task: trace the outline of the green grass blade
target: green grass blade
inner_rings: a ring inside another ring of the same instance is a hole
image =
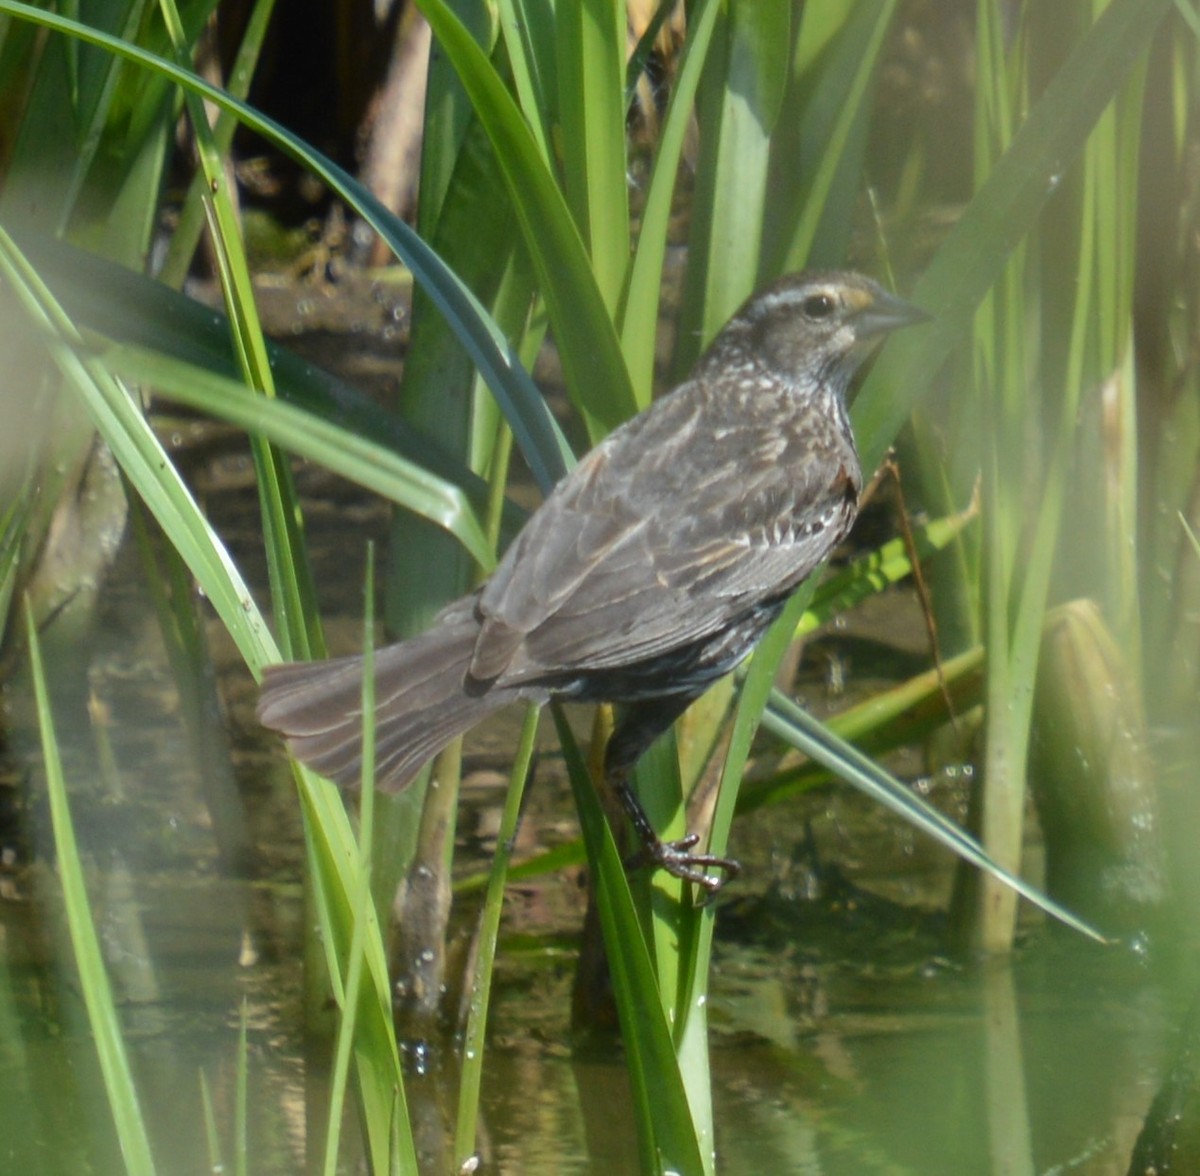
[[[771,252],[782,259],[781,273],[840,262],[845,253],[866,144],[872,83],[896,9],[896,0],[879,0],[870,4],[852,3],[831,45],[820,45],[829,54],[812,93],[805,92],[802,110],[796,114],[798,131],[795,151],[780,151],[781,143],[774,144],[768,218],[792,228]],[[816,7],[805,10],[801,25],[798,72],[806,83],[808,71],[817,72],[816,51],[810,47],[809,26],[818,24]],[[800,173],[791,184],[782,183],[781,170],[789,165]]]
[[[265,435],[292,452],[304,455],[430,520],[453,535],[480,565],[489,569],[496,561],[477,515],[460,489],[374,442],[348,432],[280,400],[249,396],[242,384],[137,348],[117,346],[103,352],[103,364],[127,378],[154,386],[162,396],[235,424],[251,433]]]
[[[441,0],[418,0],[445,54],[450,58],[490,138],[506,182],[528,251],[537,273],[573,400],[584,414],[594,440],[635,412],[635,401],[611,317],[593,275],[584,244],[534,138],[513,99],[479,46]]]
[[[48,352],[76,393],[126,475],[199,581],[246,661],[254,671],[267,662],[280,660],[278,650],[249,590],[223,546],[194,501],[134,399],[85,348],[69,322],[4,230],[0,227],[0,272],[4,273],[36,329],[44,334]]]
[[[562,167],[566,197],[590,258],[593,275],[610,316],[614,318],[625,285],[630,249],[630,240],[625,129],[626,111],[624,76],[626,21],[625,7],[610,0],[579,0],[557,7],[556,20]]]
[[[1180,512],[1178,516],[1179,521],[1191,545],[1197,556],[1200,556],[1200,537],[1196,533],[1189,525],[1185,516]]]
[[[702,1158],[670,1031],[663,1011],[655,971],[616,845],[582,757],[559,707],[552,709],[578,809],[598,896],[598,905],[632,1086],[642,1173],[674,1172],[698,1176],[707,1170]]]
[[[248,1123],[249,1118],[248,1079],[249,1062],[248,1057],[247,1003],[244,998],[240,1011],[235,1086],[234,1159],[234,1171],[237,1176],[247,1176],[249,1169]]]
[[[323,656],[325,648],[299,507],[288,461],[259,436],[251,436],[251,448],[256,469],[274,617],[285,656],[297,659]],[[203,200],[237,360],[247,385],[266,397],[274,397],[274,382],[254,295],[253,285],[241,240],[239,220],[227,182],[225,167],[200,97],[191,91],[183,90],[206,187]],[[159,0],[160,10],[179,64],[186,65],[188,50],[174,0]]]
[[[692,950],[698,922],[705,917],[698,907],[693,886],[660,870],[647,868],[636,871],[627,883],[641,919],[646,944],[655,973],[656,987],[667,1024],[673,1027],[673,1038],[678,1045],[680,1028],[688,1016],[692,982]],[[632,785],[650,823],[664,841],[677,840],[687,834],[687,815],[676,732],[672,729],[645,751],[633,772]],[[694,1130],[704,1156],[711,1152],[712,1132],[711,1082],[706,1050],[702,1044],[689,1059],[691,1069],[681,1071]]]
[[[707,57],[721,0],[699,0],[690,13],[686,40],[678,68],[653,165],[621,318],[621,342],[639,407],[648,406],[652,393],[663,267],[676,178],[699,84]]]
[[[68,314],[81,325],[119,343],[128,343],[228,379],[238,379],[225,316],[151,279],[82,250],[39,235],[21,234],[15,240]],[[361,392],[277,344],[267,342],[279,399],[292,403],[353,434],[369,439],[463,490],[476,510],[483,511],[491,500],[492,487],[424,433],[418,431]],[[543,399],[537,392],[520,413],[540,417],[549,436],[559,438],[550,449],[568,451]],[[504,508],[504,531],[515,533],[526,514],[509,501]]]
[[[185,88],[183,93],[207,190],[204,202],[222,292],[224,296],[239,367],[251,386],[270,395],[274,389],[261,323],[257,311],[250,273],[242,247],[238,219],[226,181],[225,169],[199,94]],[[179,65],[186,69],[189,51],[174,0],[159,0],[159,7]]]
[[[911,574],[912,566],[907,545],[901,537],[888,542],[878,549],[856,558],[842,570],[824,577],[813,592],[810,604],[797,626],[795,636],[802,637],[814,631],[827,621]],[[974,504],[958,514],[947,518],[932,520],[912,533],[918,560],[922,562],[955,541],[978,516],[978,505]]]
[[[452,186],[466,140],[477,124],[470,100],[459,80],[451,62],[435,50],[429,54],[424,100],[424,112],[416,228],[423,239],[429,240],[441,217],[444,201]],[[456,5],[457,14],[485,53],[495,53],[499,32],[497,14],[492,6],[467,1]]]
[[[404,1082],[392,1019],[391,992],[383,940],[372,902],[362,912],[359,846],[340,795],[333,785],[297,766],[296,773],[310,851],[322,939],[335,1002],[345,1008],[347,962],[351,957],[356,925],[363,926],[362,977],[359,988],[355,1056],[358,1095],[373,1171],[388,1171],[388,1156],[399,1157],[401,1172],[415,1176],[419,1169],[404,1096]],[[365,914],[360,921],[355,911]]]
[[[211,1090],[206,1074],[201,1069],[199,1077],[202,1112],[205,1130],[205,1137],[209,1170],[215,1173],[224,1170],[220,1140],[220,1133],[217,1125]]]
[[[87,26],[14,0],[0,0],[0,11],[106,49],[150,69],[178,85],[194,91],[221,108],[235,112],[243,124],[277,146],[286,155],[310,170],[380,234],[452,323],[511,423],[518,444],[537,482],[547,493],[574,460],[559,431],[551,426],[548,411],[531,412],[528,406],[542,398],[511,346],[473,295],[424,241],[349,174],[279,124],[180,67],[134,45],[127,44]]]
[[[779,664],[792,640],[792,634],[809,598],[810,590],[802,590],[794,595],[757,647],[745,675],[722,771],[709,840],[709,852],[720,855],[727,852],[743,774],[754,737],[763,716]],[[697,1008],[697,998],[706,990],[710,967],[714,924],[710,917],[705,917],[699,924],[689,984],[680,1003],[686,1017],[691,1017]]]
[[[372,847],[374,835],[375,757],[374,591],[374,547],[369,545],[365,574],[365,603],[363,621],[363,660],[361,712],[363,716],[359,819],[357,892],[353,896],[353,923],[348,960],[344,962],[346,978],[336,1037],[330,1087],[324,1169],[325,1176],[336,1176],[341,1128],[344,1115],[344,1102],[355,1038],[366,956],[366,935],[375,913],[371,884]]]
[[[97,934],[92,917],[72,823],[36,626],[30,606],[25,609],[26,629],[57,861],[72,945],[80,978],[80,986],[95,1040],[104,1083],[127,1172],[135,1176],[153,1176],[155,1167]]]
[[[947,237],[914,290],[913,299],[936,317],[932,324],[900,333],[888,343],[855,402],[852,413],[864,468],[877,466],[903,423],[953,349],[969,336],[975,311],[998,278],[1012,251],[1025,238],[1061,175],[1079,154],[1098,118],[1144,53],[1172,0],[1114,0],[1079,42],[1037,101],[1007,150]]]
[[[163,283],[175,289],[183,285],[204,224],[204,196],[205,176],[203,171],[197,171],[185,197],[177,226],[171,236],[166,256],[157,274]],[[227,86],[231,96],[243,99],[247,96],[275,5],[275,0],[254,0],[234,63],[230,70]],[[230,112],[222,110],[213,129],[213,139],[217,152],[223,156],[230,149],[237,123]]]
[[[897,749],[909,746],[933,735],[950,721],[945,699],[948,693],[956,714],[962,715],[983,700],[983,647],[976,646],[944,662],[940,668],[930,668],[827,719],[826,726],[835,735],[876,758]],[[797,767],[743,786],[738,797],[738,815],[840,779],[823,765],[807,761]]]
[[[697,116],[704,130],[693,201],[687,276],[674,364],[677,377],[690,369],[700,350],[746,299],[759,281],[759,260],[772,133],[786,87],[792,42],[792,4],[750,3],[724,6],[717,24],[701,90]]]
[[[22,549],[33,513],[36,496],[32,477],[27,476],[19,487],[7,487],[10,499],[0,511],[0,642],[4,636],[5,625],[12,614],[11,610],[19,577]]]
[[[757,648],[745,676],[724,761],[706,851],[721,856],[727,854],[743,773],[779,664],[791,642],[792,633],[807,600],[807,591],[797,592]],[[675,1027],[677,1048],[704,1155],[712,1151],[713,1133],[707,1039],[707,996],[710,977],[715,919],[713,908],[706,907],[696,913],[678,969],[678,992]],[[698,1105],[707,1108],[707,1119],[696,1113]]]
[[[467,1022],[462,1041],[462,1062],[455,1137],[455,1171],[465,1171],[476,1152],[477,1128],[492,979],[509,866],[534,751],[540,707],[531,704],[527,709],[513,763],[509,786],[497,834],[497,846],[489,874],[478,939]]]
[[[773,691],[762,725],[842,778],[932,837],[964,860],[998,880],[1065,925],[1100,943],[1109,942],[1102,934],[993,861],[978,843],[958,826],[855,748],[833,735],[827,727],[810,716],[797,704],[778,691]]]
[[[541,158],[548,164],[554,158],[550,147],[551,131],[557,106],[557,65],[553,42],[553,25],[530,11],[531,5],[524,0],[498,0],[497,5],[500,23],[517,96],[523,113],[537,144]]]

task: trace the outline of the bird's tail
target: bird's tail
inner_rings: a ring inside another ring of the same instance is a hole
[[[376,693],[375,772],[378,787],[392,791],[404,787],[435,752],[511,699],[509,692],[499,688],[472,696],[463,689],[479,625],[466,609],[443,616],[430,630],[413,639],[377,651],[375,662]],[[284,734],[291,754],[321,774],[343,785],[360,782],[362,755],[362,656],[355,656],[314,663],[288,663],[266,667],[256,715],[265,726]]]

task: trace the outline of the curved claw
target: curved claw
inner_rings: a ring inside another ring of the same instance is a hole
[[[678,840],[666,842],[656,839],[651,843],[647,843],[626,862],[629,868],[650,864],[682,880],[694,883],[706,891],[701,906],[711,902],[725,885],[741,873],[741,865],[736,860],[705,853],[690,853],[699,840],[698,834],[690,834]],[[715,875],[709,871],[715,871],[721,872]]]
[[[606,781],[622,804],[641,843],[641,848],[624,863],[629,870],[646,864],[661,868],[671,875],[699,886],[705,893],[700,905],[710,903],[726,883],[734,879],[742,870],[737,861],[710,854],[690,852],[700,839],[698,834],[690,834],[670,842],[662,842],[623,773],[610,771],[606,776]],[[719,871],[715,876],[707,871]]]

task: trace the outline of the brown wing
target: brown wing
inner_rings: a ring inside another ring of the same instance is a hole
[[[589,454],[534,515],[480,595],[483,624],[470,671],[479,678],[515,681],[551,672],[607,668],[639,660],[717,633],[744,608],[796,585],[844,534],[853,516],[859,481],[857,458],[837,430],[835,413],[799,413],[783,403],[778,414],[743,414],[721,403],[717,390],[692,382],[658,403],[651,412],[622,428]]]
[[[608,561],[619,558],[618,550],[632,543],[647,520],[637,517],[622,501],[609,493],[608,456],[619,437],[615,434],[590,452],[540,507],[510,546],[496,571],[483,588],[478,607],[482,622],[470,670],[472,677],[486,682],[505,671],[526,636],[552,616],[589,575]]]

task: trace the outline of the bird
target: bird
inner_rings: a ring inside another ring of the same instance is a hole
[[[377,788],[398,791],[445,745],[506,704],[556,699],[617,704],[618,717],[604,754],[603,781],[616,793],[642,845],[637,858],[714,894],[741,869],[735,860],[695,852],[698,836],[661,841],[631,788],[630,775],[641,754],[713,683],[745,659],[799,585],[846,536],[857,514],[863,479],[846,397],[858,370],[885,334],[930,317],[870,279],[851,271],[806,271],[781,278],[747,300],[716,336],[685,381],[607,435],[557,484],[509,545],[493,573],[479,588],[444,607],[425,632],[375,652],[375,768]],[[357,784],[362,764],[362,656],[265,666],[257,712],[261,724],[283,735],[293,756],[341,785]]]

